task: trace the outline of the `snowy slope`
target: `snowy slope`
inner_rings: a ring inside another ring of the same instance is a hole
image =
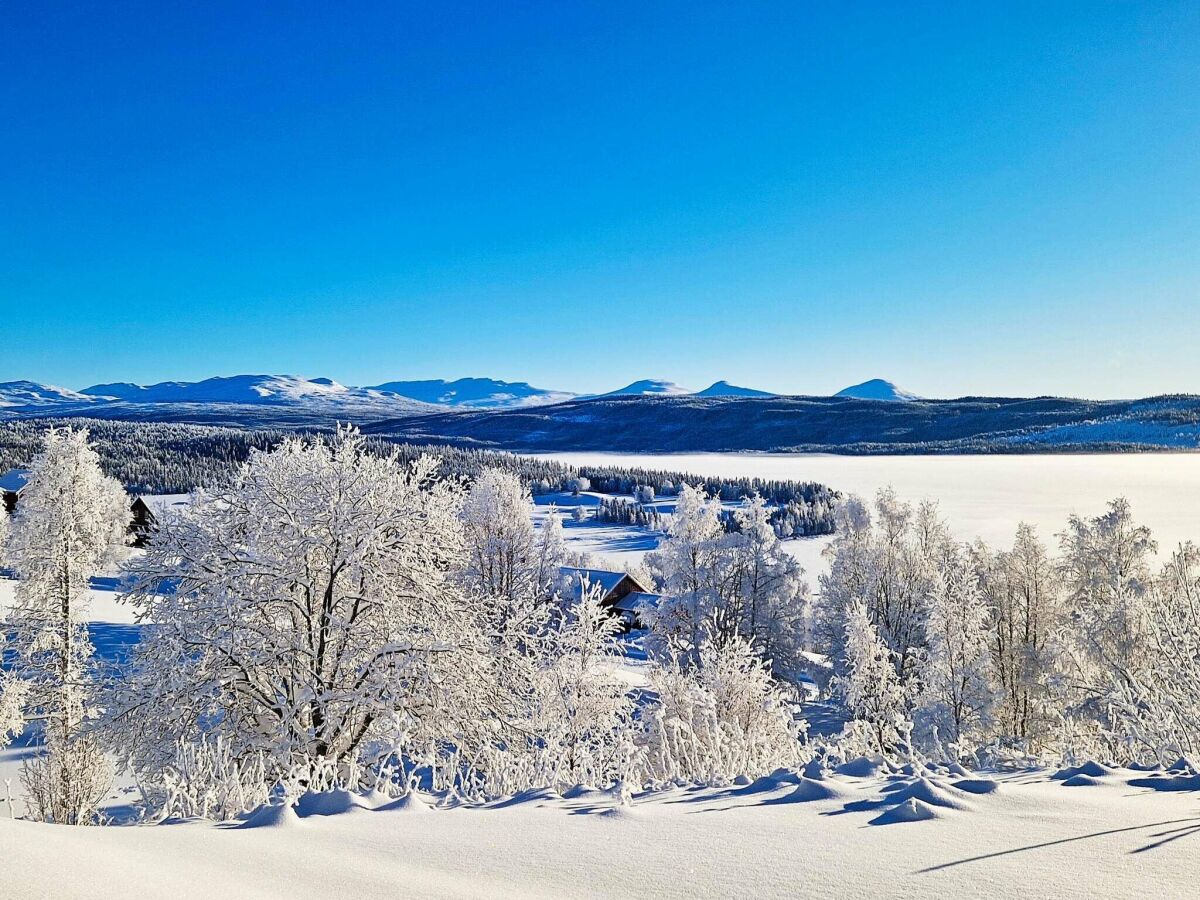
[[[9,382],[0,382],[0,408],[17,408],[30,407],[39,409],[65,405],[88,404],[97,402],[102,398],[88,395],[68,389],[24,380]]]
[[[692,392],[672,382],[658,379],[643,379],[632,383],[622,388],[599,395],[600,397],[619,396],[640,396],[655,395],[671,396],[686,395]]]
[[[695,396],[702,397],[766,397],[777,396],[770,392],[733,385],[724,380],[720,380],[703,390],[696,392]]]
[[[802,784],[794,772],[742,787],[686,789],[637,795],[631,807],[616,808],[608,795],[594,791],[568,800],[546,792],[480,807],[432,808],[436,796],[402,808],[381,808],[365,798],[336,815],[282,816],[258,828],[219,826],[196,821],[166,825],[81,828],[0,819],[0,858],[4,863],[0,892],[7,898],[171,898],[490,897],[1028,898],[1195,897],[1195,873],[1200,865],[1200,824],[1193,792],[1146,787],[1146,774],[1119,770],[1089,785],[1067,786],[1042,771],[975,777],[974,789],[996,782],[990,794],[956,787],[953,776],[928,780],[832,775]]]
[[[107,417],[136,418],[143,414],[153,420],[177,411],[181,420],[190,420],[205,411],[217,415],[239,408],[271,408],[328,418],[348,418],[419,415],[439,408],[383,390],[345,386],[327,378],[306,379],[282,375],[240,375],[212,378],[197,382],[172,381],[146,385],[119,383],[95,385],[81,392],[91,398],[112,398],[116,403],[97,412]]]
[[[389,382],[374,386],[373,390],[389,392],[426,403],[479,409],[502,408],[543,405],[573,399],[576,395],[569,392],[537,388],[525,382],[509,382],[487,378],[461,378],[451,381],[441,379]]]
[[[889,401],[900,401],[905,402],[921,399],[917,395],[899,388],[892,382],[882,379],[872,379],[865,382],[845,388],[838,392],[833,396],[859,399]]]

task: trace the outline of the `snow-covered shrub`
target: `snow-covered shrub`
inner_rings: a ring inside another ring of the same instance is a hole
[[[74,734],[67,737],[52,734],[47,743],[47,752],[28,758],[22,766],[21,778],[27,797],[27,804],[31,817],[39,821],[73,825],[95,824],[100,805],[113,785],[113,767],[98,742],[89,735]]]
[[[710,784],[725,783],[740,775],[757,775],[802,762],[806,754],[800,740],[806,724],[797,720],[783,693],[774,686],[768,669],[747,642],[736,638],[719,647],[709,642],[701,646],[699,667],[685,667],[674,661],[653,667],[648,688],[656,698],[642,710],[639,743],[644,752],[644,780],[651,782],[683,781]]]
[[[228,742],[219,735],[190,743],[180,742],[177,746],[175,760],[161,773],[161,781],[147,798],[156,809],[159,817],[200,818],[218,820],[233,819],[268,802],[271,797],[271,785],[261,751],[238,759],[230,750]]]
[[[601,603],[601,591],[586,585],[581,598],[562,613],[560,620],[535,642],[526,645],[533,668],[528,691],[523,693],[526,714],[513,730],[484,745],[471,759],[455,758],[454,765],[462,766],[455,788],[469,797],[488,798],[538,788],[564,788],[576,785],[606,786],[631,777],[637,753],[631,735],[633,707],[626,685],[612,674],[611,667],[622,651],[616,637],[621,625]]]

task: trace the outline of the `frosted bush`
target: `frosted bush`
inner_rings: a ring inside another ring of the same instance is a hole
[[[684,781],[708,784],[723,784],[740,775],[757,775],[803,762],[808,754],[799,739],[807,728],[803,721],[797,721],[783,693],[773,685],[768,669],[744,640],[735,639],[720,647],[708,643],[700,649],[700,667],[688,669],[674,663],[657,666],[651,671],[649,688],[658,698],[643,710],[639,743],[644,752],[644,776],[650,782]]]

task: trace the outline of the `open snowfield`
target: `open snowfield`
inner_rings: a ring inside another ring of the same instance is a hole
[[[1200,805],[1194,792],[1153,790],[1139,782],[1175,786],[1172,778],[1123,770],[1069,786],[1045,773],[999,776],[993,793],[973,793],[993,786],[984,778],[956,788],[954,778],[854,777],[834,775],[801,784],[797,773],[740,788],[680,790],[636,797],[632,807],[615,809],[611,798],[598,792],[569,799],[547,794],[475,808],[377,810],[357,807],[335,815],[308,815],[250,829],[195,823],[117,828],[66,828],[0,819],[0,896],[12,899],[59,897],[494,897],[1176,897],[1195,896],[1195,874],[1200,863]],[[800,800],[797,796],[830,795],[828,799]]]
[[[915,503],[925,498],[936,500],[954,532],[964,541],[980,537],[997,547],[1009,546],[1020,521],[1034,523],[1043,539],[1052,544],[1072,513],[1090,516],[1101,514],[1107,501],[1122,495],[1131,501],[1136,519],[1151,528],[1164,556],[1183,540],[1200,540],[1200,454],[1182,453],[1074,455],[1070,454],[896,456],[777,455],[765,454],[699,454],[657,455],[593,453],[539,454],[572,465],[614,465],[669,470],[708,476],[741,476],[821,482],[841,492],[858,494],[869,500],[880,488],[892,485],[901,499]],[[826,567],[820,555],[829,538],[790,541],[787,548],[799,558],[813,580]],[[588,548],[607,555],[620,556],[624,547],[597,542]]]

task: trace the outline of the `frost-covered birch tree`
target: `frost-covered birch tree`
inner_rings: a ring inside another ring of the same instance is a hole
[[[730,603],[738,612],[735,633],[752,641],[756,651],[769,661],[776,677],[793,681],[809,667],[803,654],[807,637],[808,586],[803,577],[803,569],[795,558],[787,552],[771,523],[769,507],[759,495],[747,499],[733,514],[738,531],[729,541],[736,575],[734,602]]]
[[[647,555],[645,562],[658,584],[662,599],[657,609],[647,612],[646,617],[654,634],[666,643],[671,652],[698,660],[699,649],[706,639],[706,622],[717,605],[722,583],[732,576],[723,570],[719,544],[725,533],[719,517],[720,503],[698,488],[685,484],[680,489],[674,513],[666,538],[655,551]]]
[[[927,727],[936,727],[940,738],[961,749],[982,738],[989,723],[995,696],[987,639],[990,611],[979,590],[977,574],[970,558],[960,547],[947,540],[940,555],[941,559],[926,599],[926,632],[928,645],[919,669],[921,713]]]
[[[43,450],[32,460],[31,473],[12,524],[7,557],[18,578],[11,621],[18,658],[15,675],[25,684],[20,689],[25,708],[41,722],[45,753],[28,760],[22,774],[35,816],[61,824],[85,824],[90,822],[112,779],[108,763],[86,727],[93,714],[92,648],[86,629],[89,578],[97,569],[118,559],[126,546],[129,515],[128,498],[118,482],[104,475],[85,431],[51,429],[46,433]],[[14,704],[11,698],[4,702],[11,718]]]
[[[1183,754],[1194,759],[1200,752],[1200,548],[1188,542],[1177,550],[1150,588],[1146,666],[1137,673],[1114,674],[1111,700],[1117,737],[1128,749],[1130,757],[1166,765]]]
[[[226,490],[198,493],[186,513],[164,519],[144,558],[131,566],[138,584],[130,599],[147,630],[110,702],[109,727],[112,744],[151,783],[172,765],[180,743],[220,738],[234,759],[262,753],[268,778],[331,767],[346,774],[395,752],[419,753],[441,739],[466,747],[486,739],[505,718],[509,688],[501,686],[496,670],[502,657],[477,602],[462,587],[466,565],[459,482],[438,477],[437,461],[426,457],[408,465],[396,454],[369,454],[355,430],[343,429],[331,440],[288,439],[272,453],[254,452]]]
[[[1023,745],[1035,751],[1044,748],[1059,715],[1059,700],[1054,690],[1062,650],[1061,639],[1063,616],[1059,570],[1032,526],[1022,523],[1018,527],[1012,550],[996,553],[979,541],[972,548],[981,593],[989,609],[988,642],[998,694],[995,712],[995,735],[1003,744]]]
[[[906,740],[912,729],[909,710],[912,686],[898,675],[892,652],[885,643],[862,602],[856,602],[851,607],[846,621],[844,673],[838,680],[838,686],[853,720],[861,723],[874,750],[878,752],[890,753]]]

